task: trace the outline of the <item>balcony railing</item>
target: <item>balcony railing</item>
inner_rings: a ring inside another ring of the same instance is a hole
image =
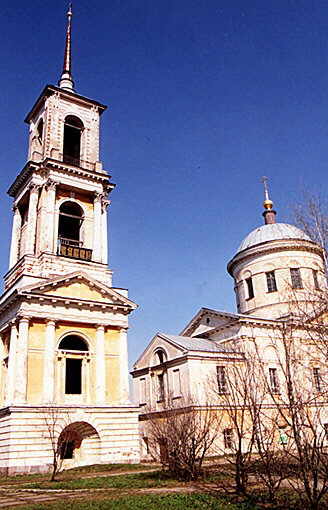
[[[92,258],[92,250],[83,247],[83,243],[79,241],[59,237],[58,242],[58,249],[57,254],[63,256],[78,259],[90,261]]]

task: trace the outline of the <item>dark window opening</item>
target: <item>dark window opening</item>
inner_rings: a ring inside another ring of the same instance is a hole
[[[63,159],[64,162],[76,166],[80,166],[81,139],[82,130],[84,126],[80,119],[74,116],[67,116],[65,120],[64,129]]]
[[[270,387],[272,392],[275,393],[279,393],[279,382],[276,368],[269,368]]]
[[[302,289],[303,287],[301,275],[300,270],[299,268],[290,268],[291,280],[293,290],[294,289]]]
[[[274,270],[266,273],[267,284],[267,288],[268,292],[273,292],[277,291],[277,287],[276,282]]]
[[[206,324],[209,325],[210,325],[210,319],[208,316],[206,319]]]
[[[320,290],[320,287],[318,279],[318,270],[314,270],[313,268],[312,272],[313,274],[314,286],[316,290]]]
[[[320,387],[322,386],[321,382],[320,369],[316,367],[317,368],[313,368],[313,374],[314,384],[316,391],[321,392],[322,388]]]
[[[44,126],[43,119],[40,119],[40,120],[37,127],[37,132],[40,143],[41,142],[43,138],[43,128]]]
[[[158,358],[158,363],[160,364],[164,363],[166,359],[166,355],[165,355],[164,351],[160,350],[156,352],[157,360]]]
[[[217,378],[218,390],[219,394],[223,394],[227,393],[227,385],[226,374],[226,370],[224,366],[217,366]]]
[[[80,337],[76,335],[68,335],[61,341],[59,345],[59,349],[64,350],[89,351],[88,350],[88,346],[84,340]]]
[[[67,244],[71,246],[80,246],[80,232],[81,226],[83,222],[83,212],[80,206],[74,202],[69,201],[64,203],[60,206],[59,215],[59,222],[58,233],[59,241],[64,244]]]
[[[252,279],[251,277],[250,277],[246,279],[246,283],[248,292],[248,298],[246,299],[250,299],[254,298],[254,291]]]
[[[66,440],[68,441],[63,441],[60,446],[60,459],[73,459],[73,458],[75,443],[73,440]]]
[[[232,449],[233,445],[233,430],[230,428],[226,428],[228,429],[224,429],[223,433],[224,441],[224,448],[227,449]]]
[[[65,394],[82,394],[82,359],[66,358],[66,363],[65,386]]]
[[[164,376],[165,375],[162,374],[158,375],[158,401],[160,402],[164,400],[165,398],[165,391],[164,380]]]

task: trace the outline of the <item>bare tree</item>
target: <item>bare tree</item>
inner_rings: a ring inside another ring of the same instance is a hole
[[[165,401],[164,410],[156,412],[146,412],[148,445],[151,455],[155,458],[159,457],[163,467],[179,479],[188,480],[196,480],[201,475],[204,458],[210,451],[216,436],[217,419],[208,405],[200,406],[190,397],[180,398],[178,403],[170,397]]]
[[[42,415],[45,426],[45,430],[44,437],[50,442],[52,454],[52,460],[51,481],[56,481],[56,476],[61,469],[63,460],[69,443],[69,432],[65,432],[65,427],[70,423],[69,414],[61,412],[61,410],[57,407],[46,407],[42,409]]]

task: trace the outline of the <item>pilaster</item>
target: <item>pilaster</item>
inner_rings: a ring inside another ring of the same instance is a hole
[[[94,216],[93,229],[94,233],[93,244],[93,260],[97,262],[101,262],[102,244],[102,203],[103,195],[96,192],[94,200]]]
[[[119,343],[120,351],[120,379],[121,399],[121,403],[125,403],[129,402],[129,381],[128,358],[127,335],[127,329],[121,329],[120,334],[120,345]]]
[[[17,340],[18,336],[17,327],[15,322],[11,323],[10,338],[9,350],[8,359],[8,366],[7,383],[6,394],[5,398],[6,406],[12,404],[14,400],[15,384],[16,365],[17,345]]]
[[[47,206],[46,223],[45,227],[47,230],[47,235],[46,240],[45,251],[52,253],[55,253],[54,246],[54,239],[55,217],[56,190],[57,183],[49,179],[46,184],[47,198]]]
[[[19,248],[20,232],[22,220],[20,212],[18,206],[13,206],[14,215],[13,217],[12,234],[10,252],[10,258],[9,269],[15,265],[18,260],[19,254]]]
[[[15,385],[15,398],[14,396],[15,403],[26,403],[27,381],[27,368],[28,346],[29,318],[23,317],[19,319],[18,326],[18,338],[16,354],[16,362]]]
[[[36,226],[37,224],[37,207],[39,194],[39,190],[40,186],[33,183],[30,187],[30,193],[28,213],[27,233],[26,248],[25,253],[28,254],[33,255],[35,251]]]
[[[54,320],[48,320],[46,324],[45,333],[44,355],[43,374],[43,399],[44,403],[50,403],[54,402],[55,380],[55,329],[56,325]]]
[[[105,391],[106,380],[105,361],[105,329],[103,325],[98,325],[96,332],[96,399],[97,403],[104,403],[106,398]]]
[[[102,263],[104,264],[108,264],[108,238],[107,231],[108,227],[107,222],[107,209],[110,204],[110,200],[103,199],[102,204]]]

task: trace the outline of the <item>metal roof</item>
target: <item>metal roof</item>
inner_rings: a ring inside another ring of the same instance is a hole
[[[160,333],[160,335],[173,343],[178,345],[186,350],[191,351],[219,352],[235,352],[231,349],[223,346],[218,345],[213,341],[200,338],[180,336],[170,335]]]
[[[292,225],[283,223],[277,223],[273,224],[267,224],[257,228],[248,234],[239,247],[236,253],[238,253],[244,250],[265,242],[277,240],[282,240],[295,239],[307,241],[312,241],[309,236],[300,229]]]

